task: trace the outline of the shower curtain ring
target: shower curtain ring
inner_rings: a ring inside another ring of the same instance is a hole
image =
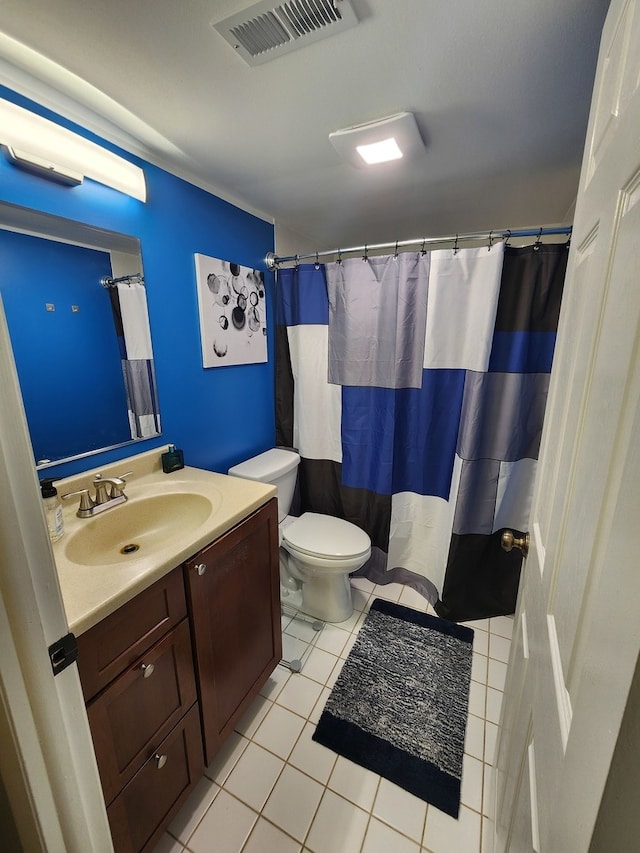
[[[538,235],[534,244],[534,251],[539,251],[541,243],[542,228],[540,228],[538,234]]]
[[[368,248],[366,244],[365,243],[363,259],[362,257],[363,262],[367,262],[368,260]]]
[[[508,242],[511,237],[512,232],[511,229],[507,229],[506,234],[505,232],[504,240],[505,248],[509,248],[509,244]]]
[[[299,266],[299,256],[297,253],[295,256],[295,269],[297,270]]]
[[[316,270],[319,270],[320,266],[319,260],[318,251],[316,251],[315,256],[315,263],[314,265]]]
[[[340,249],[339,248],[337,253],[338,255],[336,263],[339,265],[342,263],[342,250]]]
[[[456,234],[454,247],[453,250],[454,255],[458,255],[457,254],[459,250],[458,239],[459,239],[458,234]]]
[[[397,260],[398,258],[398,241],[396,241],[395,245],[394,260]]]
[[[426,238],[424,238],[422,242],[421,254],[423,258],[425,256],[427,252],[426,251],[425,245],[426,243]]]
[[[489,233],[488,244],[488,250],[490,253],[492,246],[493,242],[493,238],[492,236],[493,232],[492,229]]]

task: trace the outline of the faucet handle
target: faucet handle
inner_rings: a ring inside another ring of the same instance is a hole
[[[125,480],[125,475],[106,479],[111,485],[110,497],[113,498],[111,499],[123,496],[126,483]]]
[[[130,471],[109,479],[112,485],[111,494],[112,498],[123,496],[126,483],[126,479],[134,473]]]
[[[86,517],[91,514],[91,511],[95,505],[94,501],[90,497],[89,489],[82,489],[77,491],[60,495],[62,500],[68,500],[79,495],[80,499],[79,507],[77,513],[78,517]]]
[[[107,484],[111,486],[110,494],[106,497],[111,499],[123,496],[126,483],[126,478],[132,475],[132,472],[127,472],[121,475],[112,477],[102,477],[101,475],[97,475],[96,479],[100,478],[96,488],[104,487],[106,489]],[[95,480],[93,485],[96,485]]]

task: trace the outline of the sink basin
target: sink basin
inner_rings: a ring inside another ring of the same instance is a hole
[[[81,526],[70,535],[65,545],[65,556],[73,563],[88,565],[100,565],[118,563],[149,556],[168,547],[202,525],[216,508],[210,498],[200,494],[171,492],[132,500],[108,510],[102,514],[82,522]]]

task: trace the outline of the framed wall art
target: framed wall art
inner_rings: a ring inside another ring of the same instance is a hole
[[[195,259],[203,364],[204,368],[267,362],[266,301],[263,272],[242,266],[236,263],[196,254]]]

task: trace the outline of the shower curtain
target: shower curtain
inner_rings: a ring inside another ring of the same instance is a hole
[[[351,259],[326,265],[312,264],[278,270],[276,412],[278,445],[296,447],[301,454],[299,510],[329,513],[356,523],[372,537],[372,557],[358,573],[378,584],[401,582],[421,593],[441,615],[458,622],[514,612],[522,557],[518,552],[505,553],[499,546],[503,528],[526,531],[567,258],[566,246],[541,244],[516,250],[500,243],[488,248],[409,253],[381,258]]]
[[[132,439],[141,438],[155,435],[161,433],[160,416],[155,387],[153,358],[145,288],[143,284],[135,282],[116,284],[108,289],[120,351],[122,368],[128,406],[129,422]]]

